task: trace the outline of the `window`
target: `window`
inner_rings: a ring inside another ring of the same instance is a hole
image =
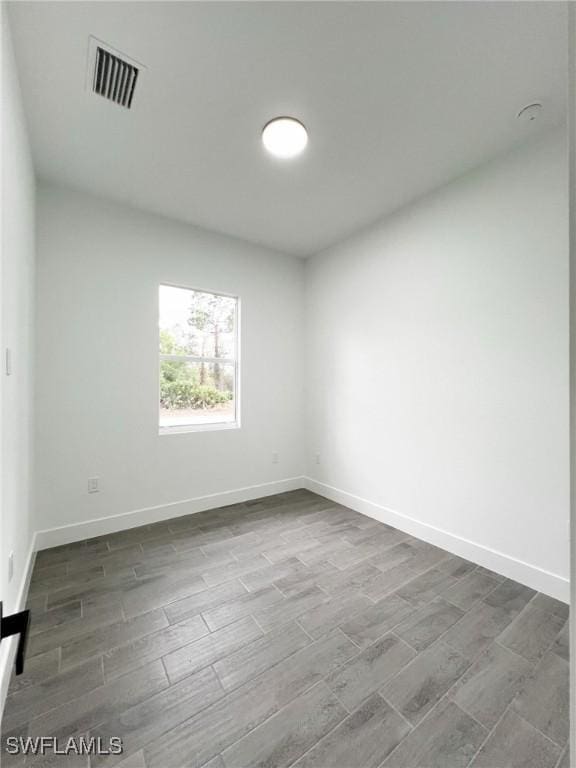
[[[161,284],[159,291],[160,414],[159,423],[161,433],[224,428],[238,426],[238,298],[229,296]]]

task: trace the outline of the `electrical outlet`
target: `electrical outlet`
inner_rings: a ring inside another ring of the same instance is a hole
[[[87,486],[88,493],[96,493],[100,491],[99,482],[99,477],[93,477],[88,479]]]
[[[278,464],[279,462],[279,456],[278,452],[273,452],[272,455],[272,463],[274,464]]]
[[[321,462],[320,457],[320,453],[316,453],[315,456],[315,462],[318,466]]]
[[[12,580],[14,572],[14,556],[13,552],[10,552],[8,559],[8,583]]]

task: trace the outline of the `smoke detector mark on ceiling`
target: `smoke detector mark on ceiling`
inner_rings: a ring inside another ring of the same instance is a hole
[[[516,118],[524,122],[532,122],[538,119],[541,113],[542,109],[542,103],[538,102],[534,102],[525,106],[519,111]]]
[[[94,37],[90,37],[89,42],[87,81],[87,90],[92,93],[103,97],[123,107],[131,109],[137,83],[140,83],[142,72],[145,68],[139,63]]]

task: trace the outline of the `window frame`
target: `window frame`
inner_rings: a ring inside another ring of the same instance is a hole
[[[211,290],[162,281],[158,283],[158,304],[157,308],[158,326],[158,359],[157,378],[158,392],[157,396],[158,412],[158,428],[159,436],[211,431],[235,430],[241,428],[240,413],[240,405],[241,401],[240,392],[241,388],[240,379],[240,335],[241,298],[236,294]],[[203,293],[235,299],[234,324],[234,358],[220,358],[186,355],[172,355],[159,353],[160,325],[160,309],[159,296],[161,287],[175,288],[192,292]],[[234,366],[234,420],[225,422],[209,422],[197,424],[175,425],[161,425],[160,388],[160,365],[163,360],[182,361],[200,363],[220,363]]]

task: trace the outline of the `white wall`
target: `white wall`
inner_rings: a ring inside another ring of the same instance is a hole
[[[568,223],[565,136],[558,131],[444,187],[370,229],[312,259],[307,263],[307,330],[308,474],[317,481],[311,487],[465,556],[555,595],[568,599],[569,551],[568,399]]]
[[[571,2],[568,12],[569,59],[568,64],[568,106],[569,180],[569,204],[570,214],[569,227],[570,249],[570,425],[571,525],[570,531],[571,541],[570,556],[571,566],[570,601],[572,606],[576,606],[576,7]],[[570,734],[576,734],[576,675],[572,674],[570,678]],[[569,653],[572,660],[576,659],[576,609],[570,611],[570,626],[569,630],[570,648]],[[569,751],[569,764],[576,765],[576,738],[571,737]]]
[[[32,409],[34,281],[34,224],[35,184],[8,24],[2,5],[2,83],[1,110],[2,153],[1,290],[1,310],[0,325],[2,366],[0,372],[1,415],[0,500],[0,596],[6,614],[19,610],[25,591],[25,581],[32,540],[31,514],[32,502]],[[2,643],[0,651],[0,710],[3,704],[14,646],[12,641]],[[10,377],[4,375],[4,351],[7,346],[12,351],[13,373]],[[7,561],[10,552],[14,553],[14,574],[9,582]]]
[[[39,530],[69,525],[248,487],[246,498],[284,489],[281,484],[252,488],[303,475],[302,434],[302,384],[303,261],[82,194],[41,184],[38,196],[38,247],[37,526]],[[158,285],[163,282],[240,295],[242,310],[242,429],[158,436]],[[39,537],[40,546],[218,505],[235,500],[235,495],[201,501]],[[100,476],[102,492],[87,494],[87,477]],[[279,452],[280,463],[272,465],[272,451]]]

